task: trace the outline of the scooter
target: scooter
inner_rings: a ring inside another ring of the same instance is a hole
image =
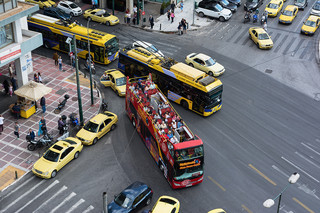
[[[245,23],[250,22],[251,18],[251,14],[250,13],[246,13],[244,17],[244,19],[243,23]]]
[[[74,127],[81,125],[79,123],[78,117],[77,119],[77,114],[75,113],[71,113],[69,116],[70,121],[69,119],[70,126],[71,125]]]
[[[28,143],[27,149],[31,151],[33,151],[38,148],[44,147],[45,146],[49,146],[51,145],[53,141],[53,137],[49,134],[48,133],[43,136],[43,137],[38,140],[31,140],[30,136],[28,134],[26,138],[26,139],[29,144]]]

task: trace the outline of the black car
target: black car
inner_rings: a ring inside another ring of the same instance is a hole
[[[246,1],[244,5],[244,10],[247,11],[254,11],[258,8],[263,4],[263,0],[246,0]]]
[[[227,0],[217,0],[214,2],[218,3],[224,8],[231,10],[233,13],[237,11],[237,6],[235,4],[231,3]]]
[[[146,184],[137,181],[133,183],[126,188],[122,192],[115,196],[115,198],[112,202],[108,204],[108,212],[111,213],[124,213],[135,212],[145,206],[150,204],[153,194],[153,192],[150,187],[149,188]]]
[[[306,9],[304,8],[307,7],[308,3],[308,0],[295,0],[294,3],[294,5],[299,6],[297,7],[301,10],[302,10]]]
[[[66,21],[70,21],[71,20],[71,16],[63,11],[63,10],[60,9],[55,7],[49,7],[44,9],[44,15],[46,15],[56,18]]]

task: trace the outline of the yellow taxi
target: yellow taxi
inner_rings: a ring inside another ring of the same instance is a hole
[[[298,11],[298,7],[294,5],[288,5],[281,14],[279,18],[279,23],[286,24],[291,24],[296,16]]]
[[[48,8],[54,6],[56,6],[55,2],[51,0],[42,0],[44,1],[40,0],[25,0],[25,2],[27,2],[37,4],[39,5],[39,8],[44,9],[44,8]]]
[[[88,121],[82,129],[77,133],[76,137],[85,145],[89,145],[96,144],[98,140],[99,139],[103,137],[106,133],[115,129],[118,119],[117,115],[111,112],[105,111],[104,113],[100,113]]]
[[[161,196],[156,203],[152,209],[151,213],[170,213],[175,212],[173,213],[178,213],[180,208],[180,202],[175,198],[168,196]]]
[[[209,213],[226,213],[223,209],[219,208],[217,209],[215,209],[208,212]]]
[[[188,55],[187,55],[185,59],[185,61],[188,65],[196,68],[207,73],[208,74],[216,77],[221,75],[225,72],[225,68],[224,67],[209,56],[201,53],[192,53]]]
[[[319,16],[311,15],[310,15],[306,21],[304,23],[301,29],[301,33],[304,34],[309,35],[313,35],[315,33],[319,26],[320,21],[320,17]]]
[[[33,165],[32,172],[36,175],[40,177],[48,179],[56,176],[58,171],[60,170],[73,159],[78,159],[79,155],[83,148],[81,141],[76,138],[70,137],[65,139],[57,142],[49,148],[39,160]]]
[[[83,15],[86,19],[101,23],[108,25],[106,26],[115,25],[119,23],[119,21],[118,17],[114,16],[107,12],[103,9],[88,9],[90,10],[86,10]]]
[[[268,13],[268,17],[276,17],[281,10],[283,6],[283,0],[271,0],[268,5],[267,5],[265,9]]]
[[[249,36],[258,47],[258,48],[263,49],[271,49],[273,46],[273,42],[268,34],[263,28],[257,27],[253,27],[249,28]]]
[[[100,79],[100,83],[104,85],[106,87],[110,87],[115,91],[118,96],[125,96],[126,92],[126,78],[124,74],[122,74],[122,72],[116,69],[110,69],[106,71],[103,74]]]

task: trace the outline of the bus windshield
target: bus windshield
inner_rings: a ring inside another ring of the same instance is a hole
[[[119,52],[119,43],[117,38],[115,37],[111,39],[105,43],[106,50],[105,55],[106,53],[106,57],[110,56],[117,52],[118,50]]]
[[[201,166],[192,167],[184,169],[179,169],[175,170],[174,179],[179,181],[180,180],[188,179],[193,177],[197,177],[203,175],[203,164],[199,165]]]

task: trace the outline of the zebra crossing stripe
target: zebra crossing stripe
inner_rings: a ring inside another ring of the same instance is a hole
[[[22,199],[32,191],[39,186],[45,182],[45,180],[43,180],[41,181],[26,192],[20,196],[15,200],[8,205],[7,207],[0,211],[2,213],[2,212],[6,212],[10,207],[14,205],[19,201]]]
[[[87,213],[94,209],[94,208],[91,204],[86,210],[81,213]]]
[[[54,186],[60,182],[57,180],[54,181],[54,182],[49,185],[49,186],[36,196],[32,199],[19,209],[15,212],[18,213],[21,211],[27,206],[39,197],[50,189]]]
[[[84,202],[86,201],[84,199],[80,199],[77,203],[72,206],[66,213],[69,213],[76,209],[78,206]]]
[[[7,194],[3,197],[2,196],[1,200],[5,198],[10,196],[12,194],[17,191],[21,188],[27,184],[32,180],[35,179],[35,176],[32,176],[32,177],[24,182],[18,187]]]
[[[57,210],[67,202],[73,197],[77,194],[73,192],[66,198],[58,205],[52,210],[51,209],[50,213],[53,213]]]
[[[47,200],[40,206],[34,211],[32,212],[34,213],[38,213],[41,208],[47,205],[50,201],[54,199],[61,193],[67,189],[66,185],[65,187],[64,185],[62,188],[49,199]]]

